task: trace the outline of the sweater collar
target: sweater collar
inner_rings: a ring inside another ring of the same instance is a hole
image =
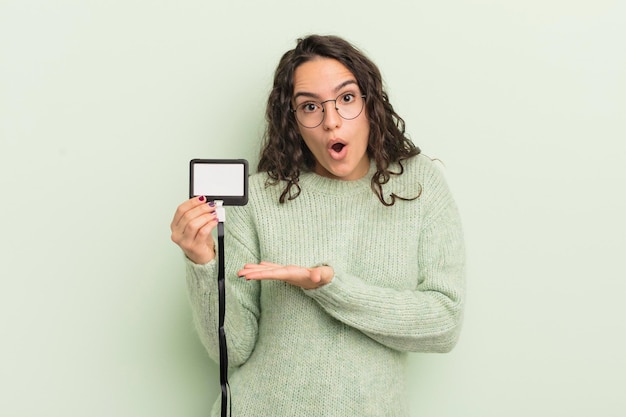
[[[303,190],[307,190],[320,192],[331,195],[348,194],[355,194],[367,190],[371,191],[371,180],[376,170],[376,166],[372,160],[367,174],[361,178],[356,180],[342,180],[325,177],[310,171],[303,172],[300,176],[300,184]]]

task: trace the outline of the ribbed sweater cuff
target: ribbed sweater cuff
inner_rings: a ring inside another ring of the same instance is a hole
[[[349,301],[350,288],[354,288],[364,284],[359,278],[335,270],[335,274],[331,282],[318,288],[309,290],[304,290],[306,294],[324,305],[338,307]]]
[[[207,283],[214,281],[213,277],[217,276],[217,263],[216,258],[205,264],[197,264],[190,260],[188,257],[184,256],[188,279],[193,283],[196,288],[200,288],[207,289]]]

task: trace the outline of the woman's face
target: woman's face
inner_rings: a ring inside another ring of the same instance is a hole
[[[336,109],[334,100],[340,96],[347,102],[357,97],[359,100],[362,93],[359,89],[356,79],[349,69],[336,60],[327,58],[316,58],[297,67],[294,73],[294,86],[293,105],[295,109],[308,102],[323,103],[324,117],[320,125],[310,129],[298,123],[299,131],[305,143],[317,161],[314,170],[317,174],[331,178],[345,180],[356,180],[366,175],[369,169],[369,159],[367,155],[368,138],[370,129],[365,108],[355,119],[348,120],[341,117]]]

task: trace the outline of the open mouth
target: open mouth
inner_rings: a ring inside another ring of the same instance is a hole
[[[332,150],[338,153],[342,151],[345,146],[345,144],[341,143],[336,143],[331,146],[331,148]]]

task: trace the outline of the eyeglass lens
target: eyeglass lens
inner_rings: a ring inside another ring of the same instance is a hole
[[[364,96],[352,93],[343,93],[333,100],[327,100],[323,102],[309,101],[304,102],[297,105],[295,111],[298,121],[305,127],[313,128],[319,126],[322,122],[325,116],[325,103],[334,102],[334,106],[339,115],[344,119],[349,120],[353,119],[359,116],[363,109],[364,105]]]

